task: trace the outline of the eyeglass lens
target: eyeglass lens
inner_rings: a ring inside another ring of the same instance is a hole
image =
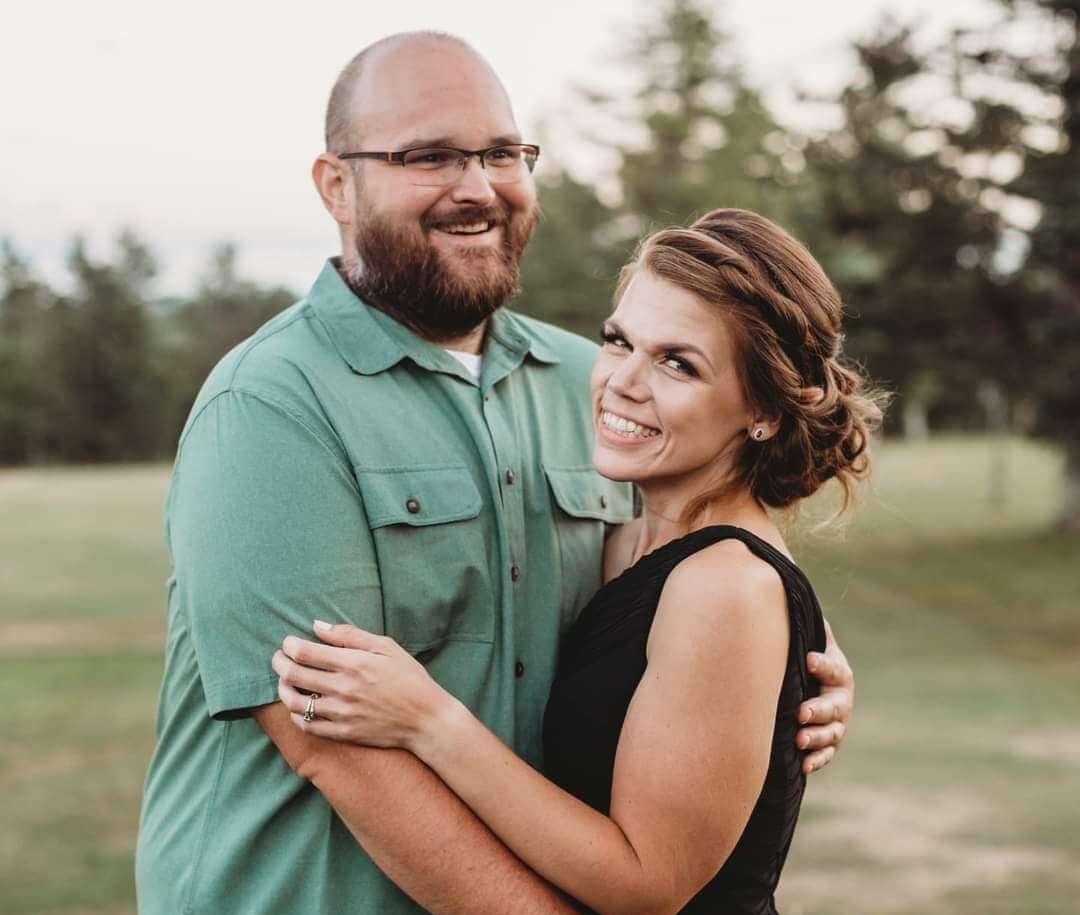
[[[416,183],[437,185],[454,183],[465,165],[465,155],[459,150],[448,148],[426,148],[410,150],[403,159],[404,168]],[[489,149],[484,153],[483,164],[489,181],[495,183],[521,181],[532,171],[537,157],[533,146],[510,145]]]

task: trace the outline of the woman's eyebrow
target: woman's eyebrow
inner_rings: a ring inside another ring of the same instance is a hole
[[[688,352],[700,355],[702,359],[707,361],[708,357],[702,349],[691,344],[685,344],[685,342],[670,342],[670,344],[648,344],[644,347],[651,352],[670,352],[681,353]],[[627,340],[630,339],[616,321],[609,319],[603,323],[605,331]]]
[[[678,354],[691,353],[699,356],[703,359],[707,359],[705,352],[699,348],[691,344],[685,343],[677,343],[674,342],[658,344],[655,348],[656,351],[661,352]]]

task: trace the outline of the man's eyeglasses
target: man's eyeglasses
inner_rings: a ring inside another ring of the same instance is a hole
[[[465,168],[469,157],[477,156],[490,182],[499,183],[520,181],[532,172],[540,152],[539,146],[530,144],[510,144],[479,150],[468,150],[446,147],[422,147],[393,152],[362,151],[337,154],[339,159],[375,159],[402,166],[411,183],[422,186],[443,186],[455,183]]]

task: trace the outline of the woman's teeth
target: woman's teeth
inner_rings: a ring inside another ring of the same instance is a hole
[[[655,437],[660,434],[658,430],[638,424],[630,420],[607,411],[602,411],[600,415],[600,421],[607,428],[620,434],[632,437],[645,438]]]

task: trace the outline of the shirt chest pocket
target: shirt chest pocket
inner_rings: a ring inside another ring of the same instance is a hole
[[[544,471],[557,509],[554,513],[554,527],[559,563],[562,625],[564,630],[576,619],[580,611],[602,584],[604,542],[608,526],[629,522],[633,517],[633,494],[629,484],[615,482],[602,477],[592,468],[578,468],[562,469],[545,466]]]
[[[463,466],[426,466],[391,470],[357,470],[356,475],[374,541],[382,589],[386,633],[415,654],[450,640],[493,642],[495,608],[482,499],[470,472]]]

